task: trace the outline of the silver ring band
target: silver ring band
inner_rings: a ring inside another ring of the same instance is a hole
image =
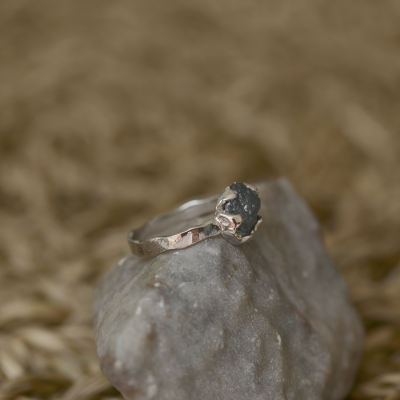
[[[128,233],[128,243],[133,254],[140,256],[149,256],[156,255],[168,250],[183,249],[207,238],[221,234],[226,240],[235,245],[239,245],[251,239],[262,221],[262,217],[257,214],[260,206],[259,194],[258,189],[251,185],[236,182],[227,188],[221,196],[213,196],[205,199],[188,201],[173,212],[156,217],[141,227]],[[247,231],[242,229],[247,227]],[[236,213],[239,209],[240,213]]]

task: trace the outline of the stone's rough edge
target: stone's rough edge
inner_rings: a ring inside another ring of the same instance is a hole
[[[230,186],[231,190],[236,193],[237,197],[235,199],[227,201],[224,206],[224,211],[233,215],[240,214],[243,218],[242,224],[237,228],[236,232],[244,237],[250,235],[250,234],[257,222],[257,217],[261,202],[259,197],[256,192],[255,192],[242,183],[235,183]]]
[[[263,199],[262,212],[263,219],[268,220],[264,214],[268,210],[273,215],[275,210],[270,208],[271,204],[267,199],[278,196],[283,203],[289,201],[290,204],[294,200],[304,218],[301,218],[295,225],[291,215],[293,203],[288,209],[286,215],[286,225],[291,226],[301,225],[315,235],[318,239],[320,249],[325,257],[328,264],[332,267],[330,271],[335,282],[339,286],[344,297],[344,303],[351,315],[348,319],[348,324],[354,326],[354,332],[342,332],[347,341],[352,341],[356,336],[358,339],[358,348],[354,347],[349,355],[348,359],[353,361],[353,368],[346,372],[352,376],[352,380],[348,382],[348,387],[343,392],[342,396],[337,398],[344,398],[350,391],[353,384],[358,367],[360,365],[363,354],[364,348],[363,344],[365,340],[366,334],[362,318],[352,303],[349,291],[335,263],[331,258],[325,246],[323,238],[323,234],[320,223],[316,215],[306,202],[300,196],[295,189],[292,183],[285,178],[282,177],[274,180],[263,180],[255,182],[254,185],[260,189],[260,195]],[[331,399],[330,394],[335,392],[336,384],[343,377],[339,375],[336,380],[331,380],[331,387],[326,389],[325,396],[320,400]],[[274,200],[272,203],[277,204]],[[297,218],[301,217],[298,214]],[[268,223],[263,226],[268,226]]]
[[[129,397],[129,392],[135,388],[126,387],[124,377],[130,374],[129,370],[118,370],[117,361],[110,352],[112,341],[101,351],[99,347],[104,340],[100,336],[104,327],[100,327],[104,318],[116,337],[121,333],[112,329],[113,319],[106,314],[113,313],[113,309],[118,301],[118,295],[130,288],[123,288],[130,282],[126,282],[134,275],[139,276],[146,270],[156,271],[159,265],[163,264],[167,260],[169,266],[175,257],[186,257],[188,253],[194,246],[185,250],[164,253],[157,257],[148,257],[139,260],[136,256],[130,256],[120,261],[115,269],[108,274],[113,281],[103,282],[99,289],[96,307],[98,311],[103,311],[103,315],[98,315],[96,330],[96,339],[104,373],[111,378],[116,387],[123,388],[127,399],[136,398],[136,392],[132,392],[132,397]],[[320,232],[318,222],[312,211],[297,194],[290,183],[283,178],[275,181],[262,183],[261,191],[263,198],[262,217],[265,213],[270,214],[267,219],[269,223],[267,229],[275,229],[274,225],[276,221],[284,226],[289,226],[289,230],[304,229],[314,234]],[[350,358],[349,370],[343,371],[343,357],[338,357],[341,361],[342,369],[336,366],[336,376],[339,372],[353,376],[355,368],[355,360],[359,360],[361,355],[361,339],[358,348],[354,348]],[[336,384],[340,376],[330,380],[330,386],[325,387],[325,395],[320,400],[338,399]],[[251,259],[251,255],[255,246],[260,244],[253,242],[242,246],[245,254]],[[345,342],[352,342],[357,334],[353,328],[353,332],[343,333]],[[202,243],[205,247],[207,242],[216,240],[223,244],[224,251],[228,251],[229,245],[220,238],[214,238]],[[332,267],[332,277],[335,284],[341,281],[338,271]],[[351,305],[350,312],[354,328],[360,319],[355,312],[351,313]],[[319,236],[316,242],[318,250],[322,250],[323,256],[329,259],[322,247],[321,239]],[[338,392],[343,393],[349,391],[351,382],[349,382],[347,388],[341,388]],[[341,326],[351,323],[348,317],[345,322],[342,317]],[[356,331],[362,335],[362,326],[360,322]],[[109,296],[105,296],[106,291],[110,293],[110,287],[113,291]],[[275,211],[280,212],[280,216],[275,216]],[[285,399],[294,398],[285,394]],[[333,345],[328,341],[325,346]],[[346,290],[343,283],[341,290]],[[265,242],[267,248],[271,245]],[[151,289],[154,296],[156,291]],[[346,309],[349,304],[345,301]],[[286,202],[289,207],[286,210]],[[100,293],[103,286],[103,294]],[[282,208],[285,212],[282,215]],[[327,263],[332,265],[332,261]],[[149,286],[146,290],[150,290]]]

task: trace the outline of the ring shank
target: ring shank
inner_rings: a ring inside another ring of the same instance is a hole
[[[220,233],[220,227],[214,223],[214,212],[215,206],[218,196],[214,196],[206,199],[190,201],[184,204],[172,213],[162,215],[153,219],[139,229],[131,231],[128,236],[128,242],[132,252],[138,256],[153,255],[169,250],[185,248],[206,238]]]

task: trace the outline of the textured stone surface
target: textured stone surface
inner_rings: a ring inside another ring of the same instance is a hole
[[[363,329],[357,314],[349,302],[346,289],[333,263],[324,249],[316,219],[284,180],[261,185],[261,215],[265,221],[252,242],[234,247],[219,237],[209,239],[187,249],[168,252],[156,257],[139,258],[131,256],[121,260],[116,267],[106,275],[98,290],[96,302],[96,339],[102,370],[128,400],[331,400],[342,399],[350,388],[360,357],[363,340]]]
[[[242,235],[242,236],[246,236],[250,234],[257,221],[257,215],[260,208],[260,199],[256,192],[255,192],[242,183],[235,183],[230,186],[230,189],[236,193],[237,197],[234,199],[227,202],[224,207],[224,211],[230,214],[238,214],[242,215],[243,219],[241,225],[237,228],[236,232]]]

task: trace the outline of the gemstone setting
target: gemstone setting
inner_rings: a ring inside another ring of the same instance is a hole
[[[243,183],[238,183],[234,182],[229,188],[236,194],[236,198],[229,200],[224,204],[223,208],[226,213],[233,215],[242,215],[242,222],[236,229],[236,233],[244,237],[249,236],[254,228],[258,221],[258,212],[260,208],[261,202],[257,192],[248,187]]]
[[[236,182],[226,188],[217,201],[214,214],[214,222],[219,228],[225,240],[234,245],[240,245],[252,239],[255,233],[262,222],[262,217],[257,214],[260,208],[261,202],[259,196],[259,190],[255,187],[246,183],[238,183]]]

